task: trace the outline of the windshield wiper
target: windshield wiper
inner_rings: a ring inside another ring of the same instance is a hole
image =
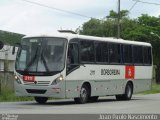
[[[33,63],[34,63],[36,59],[38,54],[37,55],[38,51],[38,46],[35,53],[35,55],[31,60],[27,66],[24,71],[28,71],[28,70]]]
[[[49,72],[49,67],[48,69],[47,63],[43,55],[43,51],[41,54],[41,57],[42,59],[47,72]]]

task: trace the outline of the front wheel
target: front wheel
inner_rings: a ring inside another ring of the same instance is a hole
[[[89,90],[87,86],[88,85],[83,85],[81,88],[80,93],[80,97],[78,98],[74,98],[75,102],[78,103],[83,104],[87,102],[89,97]]]
[[[35,97],[35,101],[40,104],[43,104],[47,102],[48,98],[46,97]]]
[[[125,93],[122,95],[116,95],[116,99],[119,100],[130,100],[132,97],[133,91],[133,87],[131,83],[127,83],[125,90]]]

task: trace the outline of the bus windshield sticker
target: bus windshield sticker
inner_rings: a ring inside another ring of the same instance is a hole
[[[30,42],[35,43],[39,41],[36,39],[30,39]]]

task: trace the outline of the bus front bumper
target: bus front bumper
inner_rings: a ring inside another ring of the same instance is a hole
[[[65,98],[65,87],[63,87],[63,84],[59,85],[54,86],[56,85],[43,86],[29,85],[19,84],[16,82],[14,82],[15,88],[15,95],[18,96],[25,96],[40,97],[48,97],[61,98]]]

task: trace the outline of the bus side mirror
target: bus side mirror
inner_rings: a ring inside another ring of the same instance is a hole
[[[20,43],[16,43],[16,45],[14,45],[12,51],[12,55],[16,54],[15,53],[16,47],[20,47]]]
[[[4,46],[4,44],[1,40],[0,43],[0,51]]]

